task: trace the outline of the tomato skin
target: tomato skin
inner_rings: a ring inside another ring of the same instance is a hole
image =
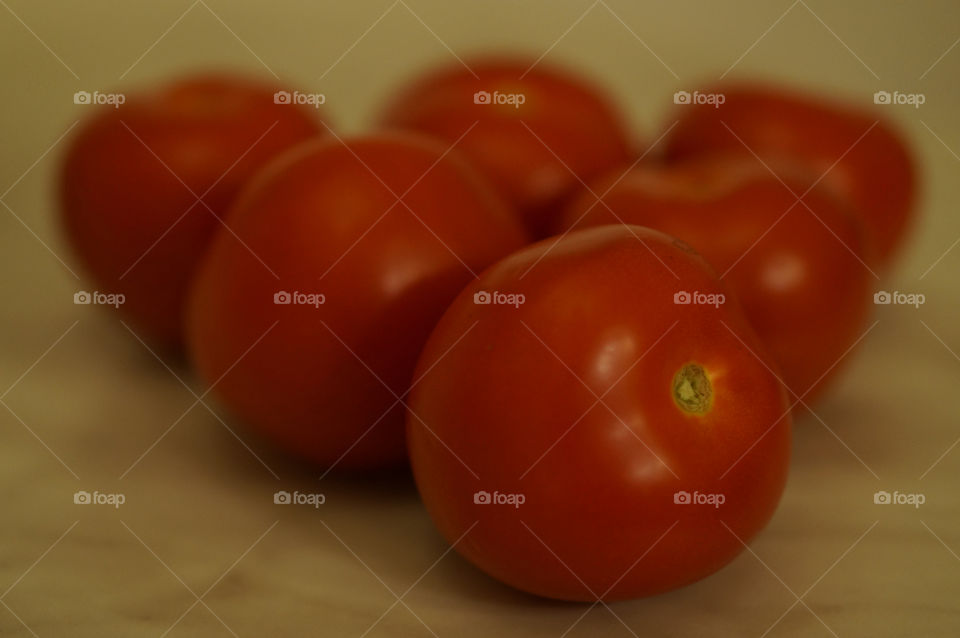
[[[411,84],[393,101],[384,114],[384,125],[422,132],[456,145],[499,190],[502,196],[517,209],[533,235],[543,235],[558,202],[583,180],[587,180],[630,160],[632,151],[630,138],[613,106],[597,87],[570,73],[532,60],[506,59],[487,59],[470,62],[471,71],[458,64],[427,74]],[[478,91],[493,95],[496,90],[503,95],[522,94],[524,102],[518,106],[511,104],[476,104],[474,98]]]
[[[410,135],[382,135],[307,144],[281,158],[251,184],[227,217],[232,232],[218,234],[197,275],[188,312],[188,350],[200,375],[233,413],[288,451],[322,465],[350,470],[400,465],[405,459],[403,407],[394,396],[406,394],[421,346],[449,301],[482,268],[527,242],[519,223],[472,170],[434,141]],[[322,304],[273,303],[278,291],[325,295]]]
[[[497,263],[461,292],[435,328],[418,363],[406,427],[411,464],[423,501],[442,534],[459,552],[485,572],[521,590],[551,598],[586,601],[631,598],[665,591],[700,579],[733,559],[743,547],[730,531],[748,542],[770,519],[785,484],[790,447],[790,423],[784,391],[776,377],[738,339],[765,357],[736,303],[715,306],[677,305],[672,298],[680,288],[718,295],[727,291],[706,263],[678,241],[648,229],[620,225],[577,231],[559,240],[545,239]],[[713,406],[705,415],[682,411],[671,394],[676,372],[694,361],[711,377]],[[722,507],[675,504],[677,490],[725,494]],[[520,306],[474,303],[475,293],[493,291],[526,295]],[[475,492],[525,495],[522,506],[474,503]]]
[[[734,152],[752,156],[754,152],[767,163],[783,159],[806,163],[827,184],[849,200],[872,235],[882,264],[889,264],[905,238],[915,212],[917,177],[910,151],[899,135],[876,113],[793,93],[779,88],[741,84],[717,87],[710,92],[724,93],[725,102],[717,108],[712,105],[685,105],[678,108],[679,123],[671,130],[665,141],[665,156],[668,161],[684,160],[703,153]]]
[[[324,131],[313,109],[273,102],[275,87],[245,78],[223,75],[199,75],[181,79],[152,93],[131,94],[120,108],[99,107],[72,140],[61,169],[60,206],[67,239],[99,290],[124,293],[126,300],[120,310],[144,337],[163,347],[175,349],[181,344],[183,304],[192,275],[229,205],[252,174],[279,153]],[[200,196],[209,209],[195,200]]]
[[[861,337],[870,313],[872,293],[876,280],[871,267],[876,258],[862,224],[841,200],[823,188],[810,187],[818,176],[787,165],[775,165],[776,176],[753,158],[719,155],[666,166],[647,165],[635,168],[625,176],[618,172],[594,183],[593,193],[605,193],[601,201],[585,190],[567,206],[558,223],[557,232],[605,224],[626,223],[651,227],[681,239],[700,252],[729,284],[743,306],[746,316],[778,366],[785,385],[809,406],[836,379],[846,353]],[[802,203],[796,198],[805,192]]]

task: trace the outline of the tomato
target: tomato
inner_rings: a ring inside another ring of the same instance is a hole
[[[529,246],[492,266],[456,298],[431,335],[419,361],[410,400],[407,431],[411,464],[424,504],[443,535],[472,563],[507,584],[538,595],[567,600],[612,600],[654,594],[703,578],[731,560],[770,519],[785,484],[790,448],[790,420],[784,392],[744,315],[705,261],[678,240],[648,229],[619,225],[584,230]],[[698,290],[711,304],[677,304],[675,296]]]
[[[249,177],[269,160],[296,143],[320,134],[323,129],[314,111],[298,105],[274,103],[274,87],[241,77],[204,75],[185,78],[151,93],[131,94],[119,108],[98,107],[96,114],[84,123],[70,145],[62,167],[60,182],[61,208],[67,239],[100,291],[125,295],[121,309],[137,330],[160,346],[175,348],[180,345],[184,299],[194,271],[229,205]]]
[[[234,414],[287,450],[324,466],[358,469],[392,466],[405,461],[403,402],[420,349],[447,304],[478,270],[525,244],[526,239],[519,222],[474,172],[433,140],[404,134],[310,143],[286,155],[254,181],[227,217],[231,232],[219,232],[198,273],[188,311],[188,351],[200,375]]]
[[[704,152],[733,151],[752,156],[754,152],[765,161],[786,158],[805,163],[824,178],[824,182],[848,198],[872,235],[882,264],[889,263],[902,241],[912,219],[916,187],[916,175],[910,152],[898,134],[875,113],[774,88],[746,85],[719,86],[711,92],[724,94],[723,105],[686,105],[679,107],[679,120],[666,139],[666,158],[678,161]]]
[[[470,63],[470,69],[458,65],[428,74],[410,85],[391,104],[384,116],[385,125],[424,132],[457,146],[495,185],[506,199],[519,211],[532,233],[542,234],[555,209],[555,204],[582,180],[587,180],[629,160],[632,151],[628,135],[616,110],[599,90],[575,75],[528,60],[487,59]]]
[[[809,404],[835,377],[845,354],[859,341],[869,315],[875,276],[871,268],[873,254],[861,223],[840,200],[824,189],[810,186],[818,176],[777,165],[778,177],[754,159],[719,156],[666,166],[645,166],[607,177],[570,203],[561,218],[557,231],[620,222],[648,226],[684,240],[704,256],[730,285],[768,352],[773,356],[791,393]]]

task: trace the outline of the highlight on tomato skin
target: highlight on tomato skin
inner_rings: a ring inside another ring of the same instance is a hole
[[[557,204],[578,184],[632,159],[634,143],[617,108],[600,87],[570,71],[545,62],[519,57],[489,57],[454,64],[426,73],[405,86],[388,105],[381,120],[386,127],[419,131],[455,145],[491,182],[520,215],[534,237],[545,237]]]
[[[173,352],[182,346],[182,316],[185,297],[197,265],[220,226],[220,221],[247,180],[271,159],[300,142],[327,134],[322,111],[285,99],[283,87],[259,79],[224,73],[205,73],[178,78],[153,90],[126,94],[113,105],[95,107],[95,115],[83,122],[71,139],[60,170],[60,211],[65,237],[98,291],[124,296],[119,309],[136,332],[154,345]]]
[[[916,160],[906,141],[872,104],[863,107],[772,85],[743,82],[731,82],[706,89],[703,94],[724,96],[720,104],[680,104],[675,109],[677,121],[664,138],[664,157],[668,162],[681,161],[704,153],[731,152],[759,158],[768,163],[782,160],[806,163],[825,184],[844,196],[861,218],[875,245],[881,265],[888,268],[902,246],[917,213],[916,206],[918,183]]]
[[[557,233],[604,224],[636,224],[660,230],[687,242],[710,262],[736,295],[759,338],[778,365],[778,369],[799,411],[824,394],[843,368],[853,347],[860,341],[870,316],[872,295],[878,279],[875,251],[861,222],[843,199],[815,182],[819,176],[800,165],[779,162],[763,165],[756,158],[727,153],[716,153],[669,164],[646,164],[625,172],[617,171],[594,182],[568,203],[555,228]]]
[[[737,304],[711,267],[685,244],[659,232],[637,226],[609,225],[540,241],[494,264],[461,292],[437,324],[420,357],[408,406],[407,437],[411,465],[423,502],[442,535],[470,562],[502,582],[539,596],[574,601],[614,600],[653,595],[705,578],[736,557],[773,515],[786,481],[790,450],[790,418],[786,395],[769,358]]]
[[[256,177],[226,217],[231,232],[218,233],[200,268],[191,292],[186,328],[190,358],[200,376],[223,405],[243,423],[292,454],[328,469],[373,470],[406,464],[403,405],[418,354],[437,319],[459,290],[487,265],[523,246],[528,240],[520,224],[482,178],[437,141],[405,132],[309,142],[288,152]]]

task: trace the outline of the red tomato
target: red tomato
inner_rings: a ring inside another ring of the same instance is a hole
[[[558,240],[544,240],[497,263],[464,290],[445,313],[426,344],[416,372],[407,429],[412,468],[425,505],[443,535],[468,559],[491,575],[515,587],[542,596],[570,600],[622,599],[662,592],[705,577],[733,559],[751,539],[771,517],[785,484],[790,448],[790,422],[782,385],[758,357],[764,352],[735,302],[719,303],[727,291],[706,263],[681,242],[649,229],[619,225],[578,231]],[[675,304],[675,294],[695,290],[717,301],[717,305]]]
[[[258,178],[227,216],[231,231],[218,234],[197,276],[188,313],[188,348],[199,373],[234,413],[290,451],[327,466],[366,468],[396,464],[405,460],[402,404],[420,348],[448,303],[478,270],[526,243],[521,226],[478,176],[434,141],[403,134],[310,144],[295,150]]]
[[[243,184],[262,165],[282,151],[323,131],[315,113],[305,107],[274,103],[274,87],[244,78],[224,76],[197,76],[184,79],[153,93],[130,95],[120,108],[102,107],[81,128],[68,150],[62,169],[60,199],[67,238],[100,291],[123,294],[126,298],[121,310],[145,336],[163,346],[175,347],[180,343],[184,298],[194,271],[222,217]]]
[[[557,231],[617,222],[651,227],[681,239],[697,250],[722,274],[738,297],[751,324],[779,366],[784,381],[793,394],[809,404],[835,377],[843,357],[860,338],[869,314],[875,277],[870,267],[874,257],[861,224],[836,197],[816,186],[798,201],[816,177],[792,172],[788,167],[775,166],[783,182],[755,160],[722,156],[663,167],[651,166],[638,167],[622,178],[619,173],[594,184],[593,193],[604,194],[599,202],[591,192],[583,192],[564,212]]]
[[[531,68],[532,60],[483,60],[470,64],[472,71],[459,65],[434,72],[413,83],[395,100],[384,116],[386,125],[424,132],[457,146],[520,212],[532,232],[541,234],[554,211],[554,205],[582,180],[589,179],[630,160],[631,145],[618,113],[602,93],[583,79],[541,63]]]
[[[914,211],[916,176],[910,153],[901,138],[876,113],[765,87],[744,85],[715,88],[713,92],[725,94],[725,102],[717,108],[712,105],[685,105],[679,108],[679,121],[666,140],[666,157],[671,160],[681,160],[704,152],[731,151],[747,154],[755,153],[766,161],[782,158],[804,162],[819,175],[824,175],[824,182],[848,198],[873,236],[881,263],[888,263],[902,241]]]

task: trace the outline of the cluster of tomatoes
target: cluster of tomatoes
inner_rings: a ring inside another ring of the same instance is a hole
[[[441,532],[465,557],[496,578],[528,592],[568,600],[608,600],[648,595],[696,581],[732,560],[771,517],[786,482],[792,414],[820,396],[863,331],[875,278],[885,271],[908,226],[916,184],[911,159],[898,135],[868,112],[764,86],[724,85],[713,90],[724,99],[679,104],[661,143],[643,155],[610,100],[596,87],[568,72],[521,60],[485,60],[432,73],[411,84],[388,106],[376,133],[343,138],[320,117],[319,100],[301,100],[250,79],[221,76],[191,78],[97,111],[72,141],[61,177],[62,216],[69,241],[100,290],[125,296],[120,310],[141,335],[173,352],[184,351],[200,377],[237,418],[281,446],[326,468],[367,471],[410,463],[424,503]]]

